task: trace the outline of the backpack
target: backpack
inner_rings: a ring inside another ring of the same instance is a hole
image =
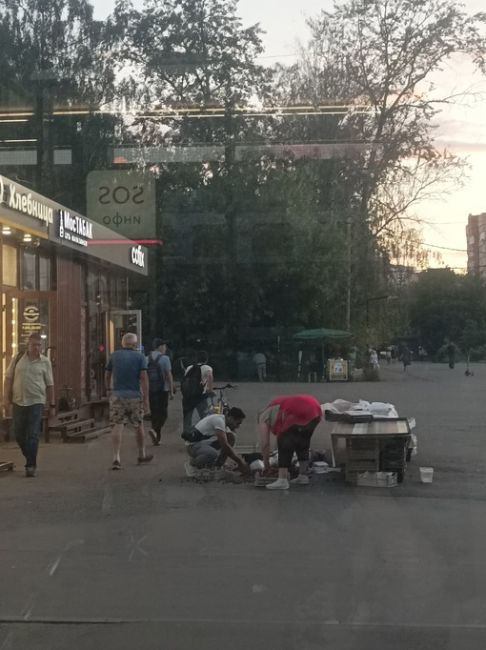
[[[165,382],[161,372],[159,361],[162,354],[160,354],[155,358],[150,354],[148,364],[147,370],[149,381],[149,391],[153,393],[154,392],[158,392],[164,389]]]
[[[181,394],[185,399],[198,401],[196,400],[203,395],[204,389],[202,379],[201,366],[198,364],[193,364],[185,374],[181,381]]]

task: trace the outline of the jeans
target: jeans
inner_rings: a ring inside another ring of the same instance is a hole
[[[161,438],[161,430],[167,419],[168,415],[168,411],[169,391],[156,391],[158,392],[149,393],[149,398],[152,428],[156,435],[158,441],[160,442]]]
[[[13,429],[16,440],[26,460],[25,467],[36,467],[39,440],[41,429],[41,423],[42,413],[44,408],[44,404],[36,404],[29,406],[21,406],[13,403],[12,415]]]
[[[227,458],[227,453],[221,450],[218,442],[216,441],[211,443],[207,441],[203,440],[202,441],[189,445],[187,448],[188,453],[191,458],[191,465],[199,468],[216,466],[221,467],[225,462]],[[233,447],[236,441],[236,437],[233,432],[227,431],[226,435],[230,446]]]
[[[195,405],[193,402],[185,401],[183,398],[183,431],[190,431],[192,427],[193,415],[195,409],[198,415],[198,421],[208,415],[209,411],[209,399],[207,395],[203,395],[203,396]]]

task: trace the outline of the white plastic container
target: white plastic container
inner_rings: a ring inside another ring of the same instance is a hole
[[[421,467],[419,468],[420,474],[420,479],[422,483],[431,483],[433,482],[433,478],[434,468],[430,467]]]
[[[318,461],[313,463],[312,470],[314,474],[323,474],[328,472],[329,470],[329,465],[325,462]]]

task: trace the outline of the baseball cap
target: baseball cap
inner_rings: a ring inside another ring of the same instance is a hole
[[[152,348],[155,349],[164,344],[167,345],[168,343],[168,341],[167,340],[162,338],[157,337],[153,339],[152,344]]]

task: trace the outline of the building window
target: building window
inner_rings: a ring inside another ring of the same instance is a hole
[[[36,261],[36,254],[27,251],[23,251],[22,258],[22,272],[21,276],[22,282],[22,288],[25,290],[36,290],[38,286],[37,268]]]
[[[2,248],[2,281],[5,286],[17,287],[17,249],[12,246],[4,245]]]
[[[50,258],[40,255],[39,258],[39,289],[42,291],[49,291],[51,288],[51,267]]]

